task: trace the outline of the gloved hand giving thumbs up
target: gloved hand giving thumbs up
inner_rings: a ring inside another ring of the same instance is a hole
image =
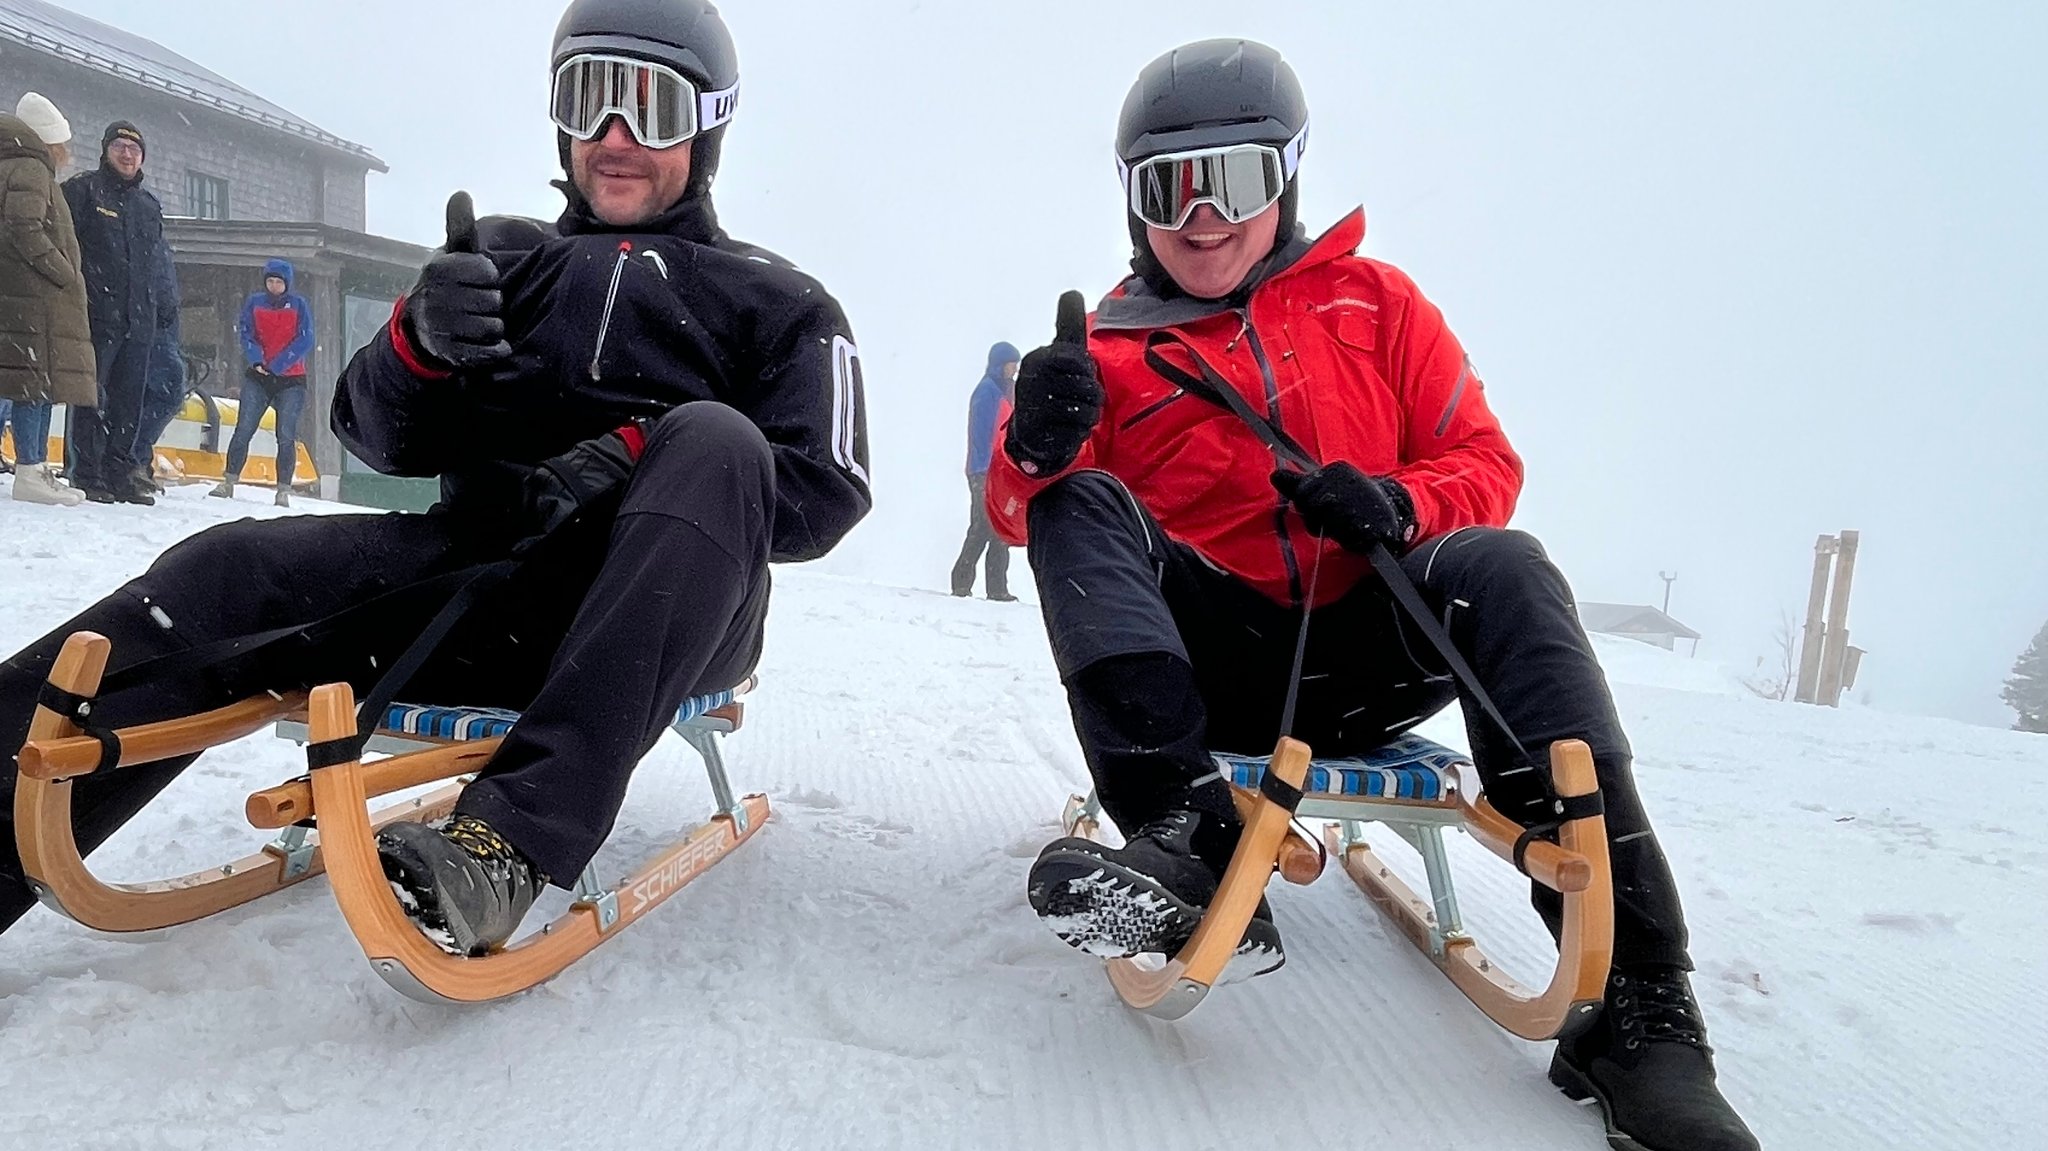
[[[486,368],[512,355],[505,337],[499,271],[490,258],[480,252],[473,201],[467,192],[456,192],[447,203],[447,245],[429,260],[406,301],[405,320],[413,347],[436,366],[460,372]]]
[[[1054,342],[1023,357],[1015,385],[1014,409],[1003,449],[1027,475],[1045,475],[1061,471],[1072,463],[1102,416],[1104,393],[1095,364],[1087,349],[1086,305],[1081,293],[1070,291],[1060,297]]]

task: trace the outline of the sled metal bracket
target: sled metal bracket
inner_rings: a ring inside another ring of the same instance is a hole
[[[307,842],[308,830],[305,826],[287,826],[274,841],[266,846],[269,852],[279,857],[282,863],[282,878],[288,880],[298,878],[310,873],[317,847]]]
[[[591,907],[596,914],[600,931],[608,931],[619,922],[619,905],[617,892],[604,886],[594,863],[586,867],[579,880],[576,891],[576,902],[580,905]]]
[[[749,816],[745,806],[735,795],[726,772],[718,737],[722,730],[730,730],[730,725],[717,720],[719,727],[706,726],[705,720],[701,719],[687,724],[676,725],[674,729],[703,759],[716,805],[716,812],[731,820],[736,835],[743,836],[749,831]]]
[[[1190,1014],[1205,998],[1209,990],[1207,986],[1189,979],[1180,979],[1172,990],[1157,1003],[1142,1010],[1145,1015],[1168,1021],[1178,1020]]]

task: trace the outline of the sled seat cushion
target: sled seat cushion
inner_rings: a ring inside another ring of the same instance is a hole
[[[1469,764],[1467,757],[1423,737],[1410,734],[1372,752],[1355,757],[1314,759],[1302,790],[1310,796],[1401,802],[1449,806],[1455,804],[1456,770]],[[1239,788],[1257,789],[1271,758],[1216,753],[1212,757],[1223,775]]]
[[[464,742],[498,737],[507,734],[519,718],[518,711],[494,708],[453,708],[394,703],[388,709],[380,727],[383,732],[448,742]],[[754,679],[736,687],[686,700],[679,708],[671,726],[681,727],[734,704],[754,686]]]

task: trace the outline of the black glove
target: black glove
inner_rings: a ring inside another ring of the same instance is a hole
[[[1417,526],[1411,497],[1399,482],[1386,477],[1369,477],[1349,463],[1338,462],[1307,473],[1283,470],[1272,475],[1273,486],[1296,507],[1310,529],[1356,554],[1370,554],[1375,544],[1385,544],[1399,554],[1411,541]]]
[[[603,436],[581,442],[562,454],[542,461],[523,482],[523,502],[530,535],[525,548],[590,509],[621,496],[647,440],[652,421],[643,418]]]
[[[1086,347],[1086,303],[1080,292],[1069,291],[1059,301],[1054,342],[1023,357],[1015,385],[1014,407],[1003,449],[1027,475],[1045,475],[1060,472],[1072,463],[1100,420],[1105,396],[1094,362]]]
[[[499,270],[488,256],[480,252],[473,203],[467,192],[456,192],[447,205],[447,245],[427,262],[406,301],[404,319],[414,350],[435,366],[461,372],[486,368],[511,356],[511,349],[505,338]]]

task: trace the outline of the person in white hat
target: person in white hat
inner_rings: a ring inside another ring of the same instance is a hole
[[[21,331],[0,324],[0,400],[10,400],[16,458],[13,498],[19,501],[70,506],[83,502],[84,493],[57,483],[47,465],[47,448],[53,403],[92,404],[97,403],[96,362],[90,334],[78,243],[69,207],[55,179],[69,163],[70,124],[47,98],[32,92],[22,96],[12,117],[0,113],[0,185],[4,185],[4,225],[12,243],[0,247],[0,299],[9,305],[4,314],[22,321]]]

